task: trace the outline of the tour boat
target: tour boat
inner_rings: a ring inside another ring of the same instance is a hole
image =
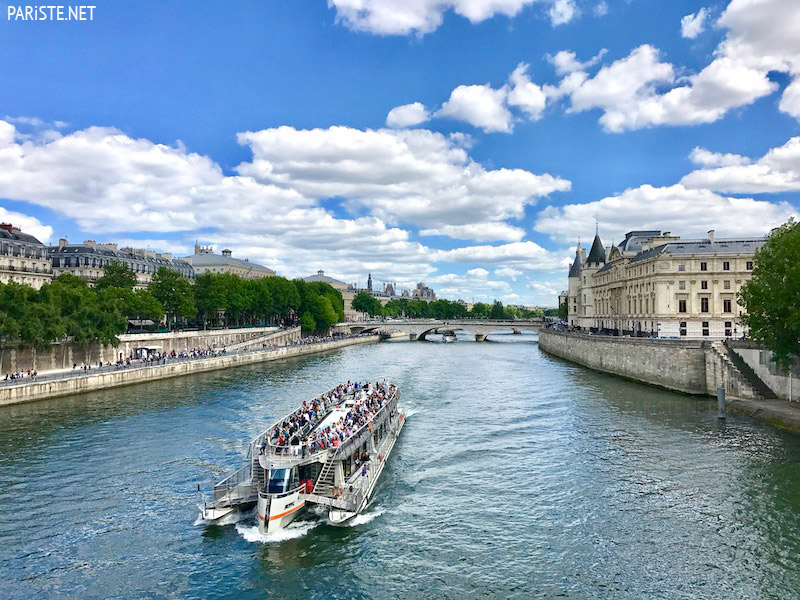
[[[404,416],[398,409],[398,388],[390,383],[354,383],[348,382],[306,402],[258,436],[249,444],[247,464],[214,486],[212,500],[204,503],[202,517],[205,522],[214,523],[233,512],[257,507],[258,527],[261,533],[273,533],[285,527],[311,505],[316,505],[327,511],[328,521],[335,525],[346,523],[365,509],[375,491],[375,487],[404,424]]]

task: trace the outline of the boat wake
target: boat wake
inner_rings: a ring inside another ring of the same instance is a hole
[[[384,508],[379,510],[373,511],[365,514],[363,513],[358,515],[343,525],[350,527],[354,527],[362,525],[369,523],[386,512]]]
[[[302,537],[310,531],[321,524],[319,521],[298,521],[290,524],[285,528],[273,533],[267,534],[260,533],[257,526],[246,526],[240,523],[236,523],[236,530],[246,541],[254,543],[272,543],[281,542]]]

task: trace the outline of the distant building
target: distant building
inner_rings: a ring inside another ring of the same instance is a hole
[[[275,271],[262,265],[251,262],[247,259],[232,258],[232,251],[228,249],[223,249],[221,255],[214,254],[212,246],[201,246],[195,243],[194,255],[182,259],[192,266],[195,276],[210,273],[231,273],[246,279],[258,279],[277,275]]]
[[[137,280],[136,288],[145,288],[160,267],[164,267],[177,271],[184,277],[191,279],[195,275],[191,266],[187,261],[173,258],[170,253],[156,253],[148,250],[125,247],[119,249],[116,243],[98,243],[89,239],[80,244],[70,244],[63,237],[56,246],[48,247],[54,277],[65,273],[74,275],[87,281],[92,286],[103,276],[105,267],[114,262],[119,262],[126,265],[136,274]]]
[[[324,270],[318,270],[316,274],[302,278],[306,282],[320,282],[327,283],[342,293],[344,308],[344,317],[347,322],[357,321],[359,318],[359,313],[352,308],[352,301],[356,294],[354,287],[344,282],[325,275]]]
[[[0,282],[5,283],[14,282],[30,286],[37,290],[52,280],[53,274],[46,246],[32,235],[24,233],[17,227],[3,222],[0,226]]]
[[[411,296],[413,300],[421,300],[427,302],[431,302],[436,300],[436,294],[431,288],[427,287],[424,283],[420,282],[417,285],[415,289],[411,291]]]
[[[588,257],[579,244],[568,277],[568,324],[573,327],[622,335],[646,335],[682,338],[738,338],[745,334],[741,319],[744,309],[737,304],[737,293],[751,276],[755,252],[766,242],[764,237],[716,239],[714,231],[709,231],[706,239],[686,240],[658,230],[630,231],[618,245],[605,249],[597,234]]]

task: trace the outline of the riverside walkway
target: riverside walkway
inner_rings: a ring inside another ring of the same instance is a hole
[[[45,374],[9,381],[0,387],[0,406],[97,390],[195,373],[327,351],[353,344],[380,340],[378,335],[367,333],[302,338],[283,345],[252,349],[241,349],[235,352],[219,351],[213,355],[164,358],[158,361],[140,360],[132,361],[130,366],[111,365],[84,370],[80,369]]]

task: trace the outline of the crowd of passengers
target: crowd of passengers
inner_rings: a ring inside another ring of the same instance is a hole
[[[336,448],[371,421],[371,420],[394,394],[397,387],[384,382],[361,383],[349,381],[309,402],[304,401],[302,406],[273,428],[270,440],[272,445],[286,448],[289,453],[305,455],[329,448]],[[331,407],[339,405],[344,397],[355,393],[356,402],[347,412],[335,422],[314,430],[316,425],[324,419],[330,411]],[[266,448],[266,440],[262,444],[262,454]],[[307,434],[313,430],[312,435]]]

